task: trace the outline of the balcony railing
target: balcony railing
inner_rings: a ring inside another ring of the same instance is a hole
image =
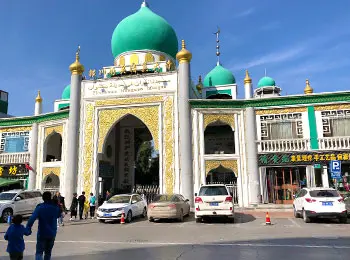
[[[320,138],[318,139],[319,149],[322,150],[333,150],[350,149],[350,136],[345,136],[347,137],[328,137]]]
[[[277,152],[298,151],[305,151],[310,150],[310,140],[308,139],[281,139],[277,140],[261,140],[257,141],[258,147],[258,151],[261,152]]]
[[[26,152],[22,153],[4,153],[0,154],[0,164],[9,164],[14,163],[18,164],[23,163],[29,163],[30,158],[30,154],[29,152]]]

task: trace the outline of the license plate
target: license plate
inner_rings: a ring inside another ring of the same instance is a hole
[[[322,206],[333,206],[333,202],[322,202]]]
[[[111,214],[104,214],[104,217],[111,217],[113,215]]]
[[[211,201],[210,206],[218,206],[220,204],[217,202],[212,202]]]

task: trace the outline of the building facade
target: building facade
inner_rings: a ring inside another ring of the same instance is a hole
[[[349,190],[348,182],[350,147],[350,92],[315,93],[307,80],[303,95],[281,96],[281,89],[271,77],[262,77],[255,88],[247,71],[242,87],[246,96],[242,99],[237,99],[237,90],[240,86],[232,73],[221,65],[218,52],[217,65],[203,79],[199,78],[198,83],[193,83],[190,72],[192,55],[183,40],[179,51],[176,33],[164,19],[151,11],[145,1],[139,11],[120,22],[113,33],[111,41],[114,65],[86,71],[80,61],[80,47],[76,54],[76,61],[70,65],[71,82],[63,91],[62,98],[55,101],[54,112],[42,114],[42,101],[39,91],[35,103],[33,116],[4,118],[0,119],[1,148],[0,161],[0,178],[21,179],[25,188],[55,191],[60,189],[69,203],[73,193],[82,191],[103,194],[107,189],[116,192],[130,192],[138,186],[152,186],[159,193],[180,193],[193,202],[194,193],[205,183],[225,183],[232,189],[237,205],[248,206],[263,203],[289,204],[296,191],[304,186],[321,186],[328,187],[334,184],[329,172],[329,162],[334,159],[341,160],[344,179],[337,184],[340,189]],[[153,171],[143,170],[136,165],[146,144],[152,148],[148,169],[153,167]]]

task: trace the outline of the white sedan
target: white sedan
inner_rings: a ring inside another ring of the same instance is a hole
[[[107,220],[120,220],[124,211],[125,217],[125,222],[130,223],[134,217],[142,216],[144,219],[147,215],[147,203],[140,195],[136,194],[122,194],[120,195],[116,195],[112,197],[107,201],[104,202],[97,210],[97,218],[100,222],[104,222]]]

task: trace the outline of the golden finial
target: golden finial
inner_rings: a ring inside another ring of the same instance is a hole
[[[135,63],[132,63],[131,68],[131,72],[136,73],[137,73],[137,67]]]
[[[90,69],[89,72],[89,77],[91,78],[95,78],[96,76],[96,70],[94,69],[95,70]]]
[[[247,69],[245,73],[244,84],[248,83],[252,83],[252,79],[250,78],[248,70]]]
[[[189,63],[191,61],[192,57],[192,56],[191,52],[186,49],[186,47],[185,40],[182,40],[182,50],[181,50],[177,53],[176,58],[179,62],[180,63]]]
[[[312,86],[311,88],[308,78],[306,81],[306,85],[304,91],[305,94],[312,94],[313,92]]]
[[[202,78],[200,74],[199,76],[198,83],[196,86],[197,91],[201,94],[202,92],[203,86],[202,82]]]
[[[84,71],[84,67],[80,62],[80,46],[78,46],[78,49],[76,53],[76,58],[75,62],[70,65],[69,68],[73,76],[74,75],[82,75]]]
[[[124,65],[122,65],[121,69],[120,73],[121,71],[121,75],[122,74],[126,73],[126,66]]]
[[[115,68],[112,67],[109,72],[109,73],[111,76],[115,76],[116,75],[116,71]]]
[[[40,90],[38,90],[38,93],[36,99],[35,98],[36,103],[41,103],[43,99],[42,98],[40,94]]]

